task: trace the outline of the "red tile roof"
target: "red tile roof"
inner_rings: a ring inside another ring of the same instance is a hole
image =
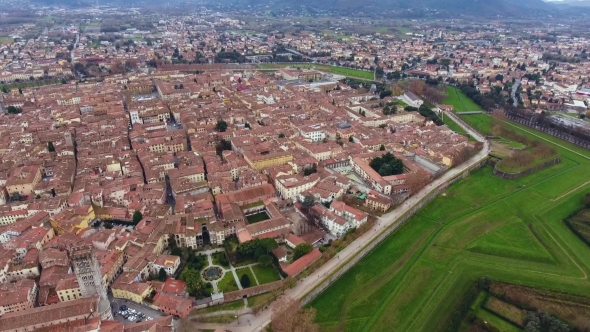
[[[316,260],[322,256],[321,252],[317,249],[313,249],[312,251],[305,255],[300,258],[282,270],[286,273],[291,276],[295,276],[303,270],[310,265]]]

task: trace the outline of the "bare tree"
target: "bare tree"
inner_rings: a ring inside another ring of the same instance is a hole
[[[319,325],[315,323],[316,311],[314,308],[302,309],[300,301],[285,296],[277,302],[271,317],[271,327],[274,332],[319,332]]]
[[[412,195],[418,192],[419,191],[430,182],[430,178],[428,174],[426,173],[421,172],[417,172],[415,173],[411,173],[407,174],[406,179],[406,184],[409,186],[410,192]]]

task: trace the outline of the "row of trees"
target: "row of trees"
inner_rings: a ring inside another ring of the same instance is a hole
[[[427,106],[423,104],[419,107],[418,111],[421,115],[428,119],[432,121],[438,126],[442,125],[445,123],[438,116],[438,115]]]

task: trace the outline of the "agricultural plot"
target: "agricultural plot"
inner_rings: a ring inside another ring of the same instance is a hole
[[[550,136],[513,123],[507,123],[513,130],[530,138],[541,139],[556,148],[562,159],[561,163],[515,180],[503,180],[494,176],[488,165],[449,187],[445,195],[441,195],[426,206],[312,302],[310,306],[317,309],[317,321],[324,331],[441,331],[462,298],[466,287],[486,274],[492,279],[570,294],[590,296],[590,248],[568,229],[562,220],[582,207],[582,199],[586,192],[590,192],[590,152]],[[482,127],[489,126],[488,115],[474,117]]]
[[[448,105],[454,105],[454,112],[462,112],[481,111],[481,107],[474,102],[468,97],[460,90],[452,86],[447,86],[447,93],[448,97],[442,103]]]

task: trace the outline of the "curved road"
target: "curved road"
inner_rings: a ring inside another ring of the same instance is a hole
[[[409,210],[423,198],[428,195],[431,191],[471,166],[477,163],[487,156],[490,151],[490,144],[483,136],[472,129],[461,121],[457,121],[457,115],[447,112],[447,115],[453,118],[462,128],[479,141],[484,143],[484,147],[481,151],[466,162],[457,167],[450,170],[424,188],[418,193],[407,200],[404,204],[393,211],[379,218],[372,229],[361,236],[344,249],[335,257],[330,260],[307,277],[299,281],[297,285],[285,292],[286,296],[300,299],[317,286],[323,282],[325,277],[330,275],[341,267],[344,263],[357,254],[358,250],[374,240],[381,232],[390,227],[398,228],[403,224],[398,221],[399,217]],[[238,321],[233,323],[224,325],[220,324],[207,324],[195,323],[195,327],[203,329],[215,329],[220,327],[233,332],[256,332],[263,331],[265,326],[270,323],[274,302],[266,310],[259,312],[257,316],[250,314],[244,314],[238,317]]]

